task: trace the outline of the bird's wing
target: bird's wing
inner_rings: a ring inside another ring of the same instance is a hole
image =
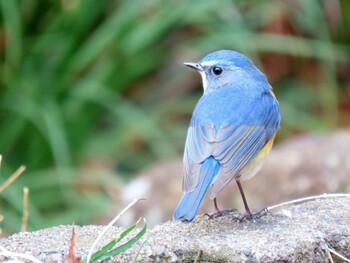
[[[190,192],[197,186],[199,173],[201,163],[211,155],[211,148],[215,141],[215,126],[190,126],[188,130],[187,135],[185,146],[183,161],[184,165],[183,172],[182,187],[184,192]]]
[[[221,169],[215,183],[224,185],[235,176],[238,171],[244,167],[247,163],[264,145],[266,141],[266,136],[265,129],[260,126],[250,126],[242,125],[237,127],[233,126],[222,127],[217,133],[214,128],[207,126],[191,126],[188,131],[185,147],[184,158],[183,181],[183,191],[190,192],[195,188],[198,182],[199,171],[201,163],[206,159],[211,156],[218,160],[221,165]]]
[[[232,132],[224,131],[230,134],[225,140],[216,142],[215,148],[213,155],[219,162],[221,165],[220,171],[216,178],[211,190],[210,197],[215,197],[220,190],[231,180],[237,176],[239,172],[264,146],[268,140],[266,127],[260,126],[242,125],[238,127],[224,127]],[[220,129],[217,136],[220,137]]]
[[[188,131],[185,147],[184,158],[183,181],[183,192],[191,192],[196,186],[198,182],[199,171],[201,163],[207,158],[211,156],[218,160],[221,166],[219,173],[216,177],[214,184],[211,190],[211,197],[215,197],[218,192],[231,180],[237,176],[238,172],[261,150],[273,134],[279,127],[280,117],[277,102],[265,101],[260,104],[253,105],[255,108],[247,108],[248,113],[244,115],[246,118],[243,125],[241,121],[236,121],[232,117],[230,125],[223,125],[216,131],[215,126],[210,124],[202,125],[191,125]]]
[[[241,169],[243,169],[260,151],[279,128],[280,122],[280,116],[277,101],[271,96],[263,96],[259,104],[255,104],[250,114],[246,115],[246,124],[242,124],[238,126],[229,126],[220,128],[216,137],[215,149],[212,154],[219,162],[221,166],[220,173],[216,176],[215,181],[211,189],[210,197],[214,198],[221,189],[231,180],[237,176]]]

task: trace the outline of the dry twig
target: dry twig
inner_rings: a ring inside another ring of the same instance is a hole
[[[27,229],[28,218],[29,214],[28,209],[28,203],[29,189],[26,187],[24,187],[23,190],[23,214],[22,219],[21,232],[25,232]]]
[[[329,248],[327,248],[327,251],[334,254],[335,255],[346,262],[350,263],[350,259],[347,258],[342,255],[333,249]],[[333,260],[332,261],[333,263]]]
[[[273,206],[267,207],[267,210],[270,211],[277,208],[284,206],[293,204],[300,203],[307,201],[319,199],[330,198],[345,197],[350,198],[350,194],[329,194],[325,193],[325,194],[315,196],[311,196],[303,198],[297,199],[290,201],[278,204]]]
[[[22,165],[0,186],[0,193],[6,188],[15,180],[21,175],[26,168],[26,167]]]

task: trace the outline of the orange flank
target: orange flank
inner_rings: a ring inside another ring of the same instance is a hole
[[[254,158],[239,172],[239,176],[236,178],[242,181],[247,180],[253,177],[261,168],[263,163],[271,149],[276,135],[276,133],[274,133],[264,146]]]

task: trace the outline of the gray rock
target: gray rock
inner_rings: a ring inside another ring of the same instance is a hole
[[[132,262],[138,253],[137,262],[194,262],[196,258],[199,262],[329,262],[328,249],[332,248],[345,257],[350,258],[350,198],[326,198],[307,202],[283,208],[279,211],[274,210],[258,219],[240,222],[237,218],[239,214],[231,212],[224,216],[209,220],[208,218],[201,215],[196,217],[192,223],[186,224],[179,222],[171,221],[148,230],[143,238],[133,247],[109,262]],[[0,240],[0,244],[8,250],[14,252],[28,253],[45,262],[65,262],[71,234],[71,226],[60,226],[33,232],[19,233]],[[82,226],[76,228],[76,240],[75,247],[77,256],[86,255],[90,247],[103,227],[99,226]],[[114,226],[103,239],[100,246],[117,236],[122,229]],[[0,257],[1,263],[6,260]]]

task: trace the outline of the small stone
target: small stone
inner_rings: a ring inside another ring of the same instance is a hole
[[[174,262],[178,261],[178,258],[175,253],[171,252],[168,253],[171,258],[171,261]]]

